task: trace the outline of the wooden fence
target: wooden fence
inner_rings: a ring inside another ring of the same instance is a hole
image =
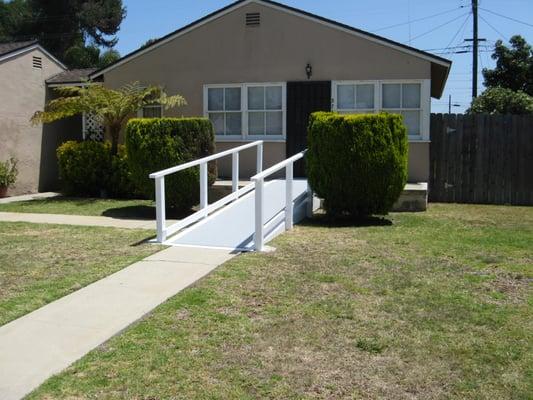
[[[469,115],[431,114],[430,173],[429,200],[435,202],[447,202],[493,204],[533,205],[533,116]]]

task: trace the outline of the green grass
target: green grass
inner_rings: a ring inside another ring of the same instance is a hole
[[[160,247],[141,242],[151,235],[151,231],[108,228],[0,222],[0,326],[114,272],[157,251]]]
[[[126,200],[91,198],[55,197],[51,198],[0,204],[0,212],[42,213],[93,216],[102,216],[132,218],[155,218],[155,209],[153,201],[149,200]]]
[[[533,395],[533,298],[531,288],[533,277],[533,208],[459,205],[432,205],[426,214],[393,214],[387,220],[365,226],[329,225],[321,218],[277,238],[272,244],[278,249],[273,253],[241,255],[220,267],[214,273],[173,298],[119,336],[112,339],[39,388],[30,399],[229,399],[281,398],[418,399],[531,399]]]

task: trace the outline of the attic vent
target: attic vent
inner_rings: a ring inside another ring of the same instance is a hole
[[[260,13],[247,13],[246,16],[246,26],[260,26],[261,18]]]
[[[33,68],[40,69],[42,69],[42,59],[41,57],[33,56],[33,60],[32,62]]]

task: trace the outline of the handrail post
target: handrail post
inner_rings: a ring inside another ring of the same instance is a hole
[[[166,239],[166,234],[165,223],[166,219],[165,196],[165,189],[164,176],[155,179],[155,188],[156,210],[156,219],[157,241],[162,244]]]
[[[257,145],[257,157],[256,164],[257,162],[256,169],[256,173],[258,173],[262,172],[263,168],[263,142],[262,142]]]
[[[285,205],[285,229],[290,231],[293,227],[293,163],[289,163],[286,167],[286,175],[285,179],[286,183],[285,194],[286,194]]]
[[[203,162],[205,163],[200,164],[200,209],[203,210],[208,206],[208,167],[207,162]]]
[[[263,207],[264,181],[262,178],[255,180],[255,223],[254,244],[256,251],[263,251],[264,245],[264,236],[263,232],[264,228],[263,223]]]
[[[239,153],[238,151],[232,154],[232,192],[236,192],[238,190],[239,174]]]

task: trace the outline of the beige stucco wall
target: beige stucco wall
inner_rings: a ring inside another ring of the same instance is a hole
[[[429,178],[429,170],[430,158],[429,151],[430,143],[426,141],[427,142],[409,142],[409,163],[408,170],[409,182],[415,183],[422,182],[428,182]]]
[[[167,112],[167,115],[182,116],[203,115],[203,84],[229,83],[280,82],[306,80],[305,67],[308,62],[313,66],[313,80],[425,79],[431,79],[431,67],[430,62],[304,18],[257,4],[249,4],[219,18],[123,64],[104,74],[105,84],[111,87],[118,87],[126,83],[137,80],[147,84],[162,84],[170,94],[180,93],[188,100],[188,106]],[[274,143],[265,148],[266,166],[285,157],[285,143]],[[250,12],[261,12],[261,27],[245,27],[245,14]],[[253,170],[255,163],[250,164],[246,158],[241,163],[241,171]],[[413,163],[413,176],[421,176],[423,172],[418,170],[424,163]],[[230,175],[226,164],[222,163],[220,170],[223,175]],[[217,143],[217,149],[226,149],[231,144]],[[413,154],[421,153],[416,149]]]
[[[38,192],[41,169],[41,155],[43,136],[43,129],[41,125],[31,126],[29,120],[35,111],[44,109],[46,94],[45,80],[49,77],[62,71],[61,67],[55,63],[39,50],[35,49],[31,51],[0,62],[0,160],[4,161],[11,156],[18,159],[19,176],[16,185],[8,191],[9,195]],[[32,68],[32,56],[42,57],[42,69]]]

